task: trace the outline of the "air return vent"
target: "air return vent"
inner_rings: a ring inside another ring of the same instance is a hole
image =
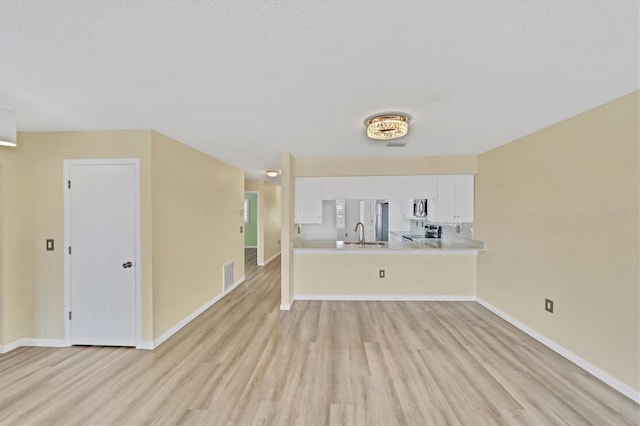
[[[234,281],[234,262],[232,261],[223,265],[223,292],[227,292],[233,287]]]

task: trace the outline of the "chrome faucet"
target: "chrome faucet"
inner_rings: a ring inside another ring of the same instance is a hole
[[[358,222],[355,227],[354,231],[358,231],[359,225],[361,228],[361,233],[359,233],[359,242],[362,247],[364,247],[365,243],[364,226],[362,222]]]

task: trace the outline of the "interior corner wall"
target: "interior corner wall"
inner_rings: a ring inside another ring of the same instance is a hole
[[[268,261],[281,253],[281,187],[264,181],[263,190],[261,194],[262,208],[263,213],[261,219],[261,223],[264,229],[263,248],[263,262]]]
[[[3,329],[1,345],[8,345],[23,338],[64,339],[65,327],[64,296],[64,226],[63,159],[140,158],[140,174],[142,261],[142,339],[152,340],[152,313],[150,303],[146,303],[151,297],[151,276],[150,239],[150,130],[132,130],[127,131],[47,132],[18,132],[18,146],[14,148],[0,148],[2,222],[2,241],[0,279],[2,286],[2,319]],[[45,251],[45,239],[55,240],[55,251]]]
[[[475,183],[476,201],[474,236],[487,242],[488,250],[478,255],[477,289],[478,297],[600,369],[636,391],[640,391],[640,309],[639,238],[639,118],[639,91],[621,98],[493,150],[480,155]],[[544,311],[545,299],[554,300],[554,314]]]
[[[258,194],[254,193],[245,193],[244,196],[247,201],[248,199],[248,222],[244,222],[244,247],[257,247],[258,243],[258,236],[259,232],[258,225],[258,213],[260,209],[258,207]]]
[[[258,250],[259,257],[257,261],[259,265],[263,265],[267,261],[281,252],[281,187],[265,181],[259,180],[245,180],[245,191],[255,191],[260,193],[259,225],[258,234],[259,232],[258,244],[262,244],[262,250]]]
[[[222,294],[223,290],[223,264],[234,261],[234,278],[236,282],[244,277],[244,237],[240,230],[244,223],[243,211],[244,195],[244,176],[241,170],[191,148],[157,132],[152,132],[151,154],[152,160],[152,203],[154,340],[175,327],[190,315]]]

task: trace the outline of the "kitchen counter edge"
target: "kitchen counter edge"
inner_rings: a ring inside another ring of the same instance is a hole
[[[355,245],[344,245],[342,241],[298,240],[294,240],[291,245],[292,251],[297,254],[348,254],[352,255],[363,254],[378,254],[429,255],[463,255],[476,254],[480,251],[486,251],[486,243],[481,241],[460,239],[450,239],[434,240],[418,242],[408,242],[390,241],[388,246],[376,247],[362,247]]]

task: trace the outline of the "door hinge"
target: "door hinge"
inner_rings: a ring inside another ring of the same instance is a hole
[[[72,250],[70,245],[68,248],[68,254],[71,255],[72,254]]]
[[[71,182],[72,181],[68,180],[68,189],[72,188],[71,187]]]
[[[71,320],[72,318],[72,313],[70,310],[68,314],[68,319]]]

